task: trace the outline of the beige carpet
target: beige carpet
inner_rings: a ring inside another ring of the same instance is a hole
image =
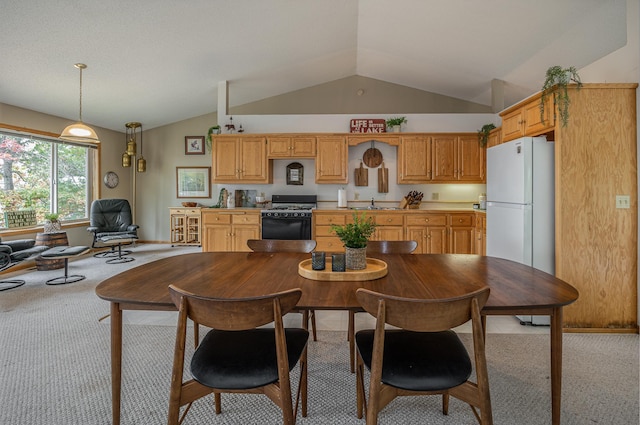
[[[0,424],[110,424],[111,420],[109,325],[98,320],[108,312],[109,305],[95,296],[94,287],[106,277],[148,261],[189,251],[164,245],[139,245],[133,249],[136,261],[127,265],[106,265],[103,260],[87,257],[71,263],[71,272],[88,275],[86,281],[60,286],[46,286],[43,281],[60,274],[61,270],[43,272],[31,271],[23,275],[27,282],[24,287],[0,293]],[[639,420],[639,396],[638,335],[565,334],[562,425],[605,424],[637,424]],[[550,424],[549,349],[547,335],[488,334],[487,353],[495,424]],[[122,424],[161,424],[166,422],[174,333],[173,326],[127,325],[124,330]],[[365,424],[355,417],[355,377],[348,372],[348,351],[344,332],[320,332],[319,341],[310,343],[309,398],[309,417],[297,419],[299,424]],[[253,395],[223,395],[223,414],[216,417],[210,398],[195,403],[184,424],[281,424],[280,412],[264,397]],[[440,397],[413,397],[394,401],[380,414],[380,424],[476,424],[469,407],[453,400],[448,417],[440,414]]]

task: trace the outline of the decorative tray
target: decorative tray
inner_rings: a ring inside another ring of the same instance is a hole
[[[343,272],[334,272],[331,270],[332,266],[330,255],[325,261],[325,270],[313,270],[311,264],[311,258],[304,260],[299,263],[298,271],[300,275],[306,278],[314,280],[339,281],[357,281],[378,279],[387,275],[387,264],[382,260],[371,258],[366,258],[367,264],[366,269],[360,270],[352,270],[348,269]]]

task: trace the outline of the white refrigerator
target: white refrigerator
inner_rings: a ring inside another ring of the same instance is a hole
[[[487,226],[486,249],[487,255],[511,260],[531,266],[553,275],[555,271],[554,200],[554,143],[546,141],[545,137],[526,137],[488,148],[487,153]],[[549,316],[517,316],[523,324],[546,325],[550,323]]]

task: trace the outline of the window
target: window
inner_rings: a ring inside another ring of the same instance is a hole
[[[94,172],[97,159],[97,146],[68,143],[52,138],[4,132],[0,132],[0,228],[22,227],[25,223],[17,224],[6,222],[7,212],[27,211],[26,217],[32,216],[31,210],[35,212],[35,220],[37,224],[43,223],[45,214],[58,213],[60,221],[69,221],[87,219],[93,194]]]

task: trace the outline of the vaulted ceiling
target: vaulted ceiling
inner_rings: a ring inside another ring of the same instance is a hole
[[[125,121],[141,121],[147,129],[216,111],[218,82],[228,80],[230,107],[357,75],[483,104],[491,105],[491,80],[504,80],[505,105],[514,103],[539,89],[547,67],[554,65],[583,67],[627,44],[626,0],[263,0],[136,0],[2,0],[0,51],[0,102],[74,120],[78,119],[79,73],[73,64],[81,61],[89,66],[83,73],[83,121],[122,132]]]

